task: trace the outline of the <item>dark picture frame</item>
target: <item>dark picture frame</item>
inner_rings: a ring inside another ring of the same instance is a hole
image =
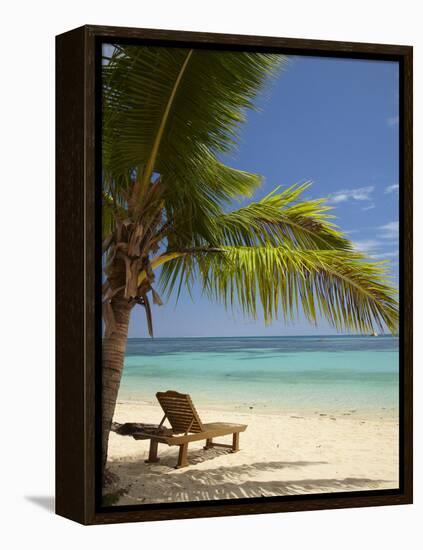
[[[96,524],[283,512],[403,504],[412,503],[413,444],[412,439],[412,193],[412,119],[413,99],[412,76],[413,48],[406,46],[191,32],[95,26],[88,25],[67,32],[56,37],[56,294],[56,513],[83,524]],[[101,349],[101,275],[101,240],[99,182],[101,164],[99,98],[99,71],[101,67],[101,44],[112,40],[131,43],[270,51],[279,53],[398,61],[400,74],[399,123],[400,147],[399,180],[400,306],[400,485],[399,489],[361,491],[341,493],[243,499],[228,501],[212,501],[109,507],[101,507],[101,470],[100,466],[101,446],[99,427],[101,384],[98,362]]]

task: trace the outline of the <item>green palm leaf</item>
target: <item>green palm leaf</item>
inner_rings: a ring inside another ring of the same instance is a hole
[[[197,277],[209,297],[218,300],[231,307],[240,306],[244,314],[256,318],[259,304],[261,304],[266,323],[281,316],[286,320],[293,320],[298,314],[300,306],[309,321],[316,322],[318,313],[339,330],[352,330],[366,333],[377,329],[382,331],[387,327],[391,332],[396,332],[398,322],[397,293],[389,283],[384,262],[370,262],[363,254],[346,250],[306,250],[284,246],[265,246],[255,247],[223,247],[219,249],[182,251],[179,257],[173,256],[163,268],[162,277],[162,287],[170,292],[178,281],[190,287]]]
[[[250,246],[268,244],[278,245],[282,244],[305,249],[328,249],[349,250],[353,248],[352,244],[329,220],[334,217],[326,212],[333,209],[324,203],[324,199],[310,200],[298,202],[300,195],[309,188],[310,183],[292,186],[279,193],[279,187],[257,202],[252,202],[236,211],[218,216],[212,220],[216,237],[216,244],[223,243],[234,246]]]
[[[262,177],[226,166],[218,160],[219,154],[230,150],[236,145],[246,110],[254,107],[254,101],[267,82],[287,61],[281,55],[180,48],[125,46],[119,45],[103,68],[103,189],[105,196],[103,215],[104,233],[116,231],[116,220],[130,220],[131,231],[140,231],[139,251],[140,265],[147,266],[137,274],[138,285],[147,290],[153,281],[152,270],[160,267],[162,288],[168,291],[185,284],[188,289],[198,278],[210,297],[221,300],[227,305],[240,305],[245,314],[256,316],[260,302],[267,322],[281,314],[286,319],[292,318],[301,306],[310,321],[315,322],[319,313],[338,328],[365,331],[386,326],[395,332],[398,318],[396,295],[386,278],[385,268],[356,253],[352,244],[331,221],[333,217],[323,199],[301,200],[309,184],[295,185],[283,190],[277,188],[267,196],[231,212],[225,212],[236,197],[251,196]],[[137,259],[132,256],[126,260],[128,266]],[[113,248],[115,244],[112,238],[105,241]]]
[[[166,189],[166,205],[171,217],[182,205],[192,219],[196,219],[206,210],[210,213],[217,213],[220,203],[229,201],[236,195],[249,196],[261,181],[262,177],[225,166],[215,157],[219,153],[228,151],[236,145],[240,126],[245,117],[245,109],[253,107],[253,101],[269,77],[275,73],[285,61],[284,56],[269,54],[254,54],[246,52],[228,52],[177,48],[118,46],[115,53],[103,69],[104,90],[103,113],[103,161],[105,176],[127,185],[131,174],[137,173],[145,186],[155,174],[159,174]],[[203,210],[198,212],[199,198]]]

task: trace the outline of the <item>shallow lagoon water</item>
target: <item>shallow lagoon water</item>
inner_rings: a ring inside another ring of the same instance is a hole
[[[201,405],[230,407],[251,406],[256,409],[277,410],[368,410],[375,409],[396,410],[398,406],[399,368],[398,338],[387,336],[374,337],[340,336],[302,337],[261,337],[129,339],[126,352],[125,367],[119,394],[119,400],[139,400],[154,401],[156,392],[171,389],[191,394],[195,402]]]

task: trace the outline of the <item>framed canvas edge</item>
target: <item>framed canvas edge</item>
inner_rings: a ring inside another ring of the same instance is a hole
[[[412,71],[413,49],[409,46],[254,36],[87,25],[56,36],[56,311],[56,513],[85,525],[96,524],[285,512],[370,506],[382,506],[412,503],[412,432],[412,199],[412,110],[413,104]],[[402,453],[401,460],[403,467],[400,493],[367,495],[363,492],[358,496],[329,496],[309,495],[308,500],[271,501],[264,499],[258,503],[212,504],[199,507],[191,502],[183,506],[151,509],[96,511],[95,423],[96,409],[95,355],[98,344],[95,337],[95,168],[96,164],[95,73],[96,40],[105,38],[162,41],[272,48],[343,56],[395,58],[400,62],[403,83],[400,102],[400,131],[401,137],[400,174],[403,191],[400,202],[401,229],[400,236],[400,260],[403,291],[401,302],[401,330],[403,335],[404,375],[401,391]],[[65,296],[73,294],[77,297],[70,306]],[[72,265],[67,254],[72,249]]]

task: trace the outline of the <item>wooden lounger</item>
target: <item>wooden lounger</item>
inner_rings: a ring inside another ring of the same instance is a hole
[[[150,439],[149,456],[146,463],[154,463],[160,461],[157,455],[158,443],[162,443],[170,446],[179,445],[179,455],[176,468],[182,468],[188,466],[187,454],[188,444],[193,441],[206,440],[205,449],[216,447],[230,448],[232,452],[237,452],[239,448],[239,433],[245,431],[248,425],[218,422],[214,423],[202,423],[189,395],[179,393],[175,391],[158,392],[156,396],[165,414],[159,425],[156,433],[138,432],[132,435],[136,439]],[[232,445],[214,443],[212,438],[233,434]],[[162,426],[166,418],[173,429],[167,429]]]

